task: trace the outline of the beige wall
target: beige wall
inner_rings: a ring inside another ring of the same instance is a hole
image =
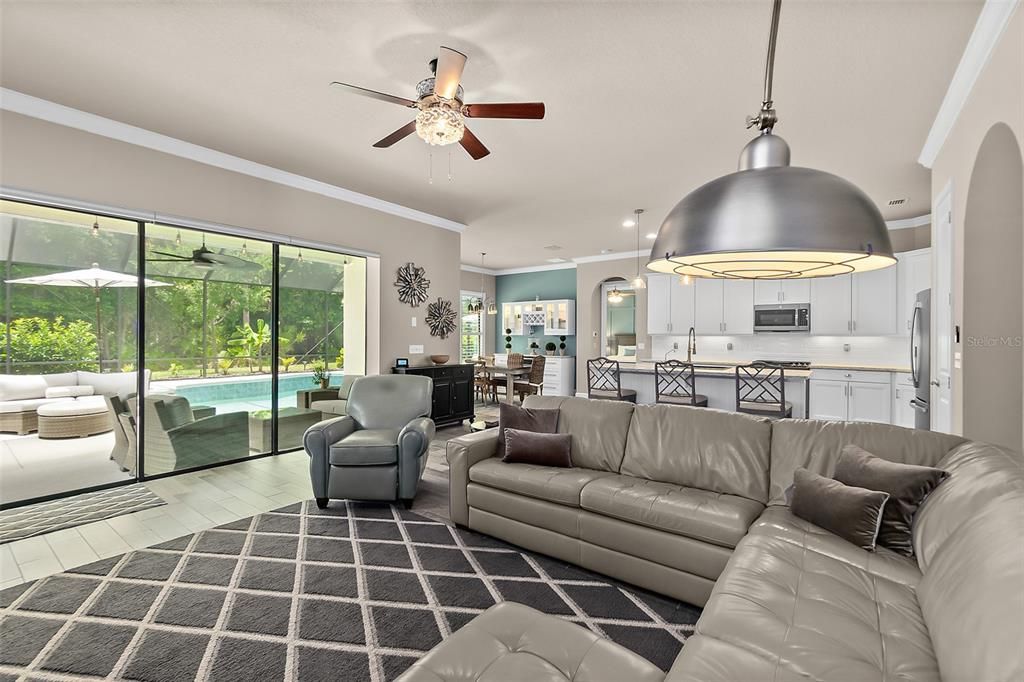
[[[368,358],[379,357],[380,371],[388,371],[396,357],[409,357],[415,363],[426,363],[428,354],[459,355],[457,334],[445,340],[430,336],[425,320],[425,305],[415,309],[399,303],[393,284],[396,269],[409,260],[426,269],[431,300],[441,297],[457,302],[460,289],[460,235],[453,231],[432,227],[353,204],[250,177],[136,146],[4,111],[0,113],[0,180],[2,186],[80,200],[252,229],[380,254],[379,354],[368,348]],[[409,344],[423,344],[425,353],[421,356],[409,356]],[[370,325],[377,312],[370,309],[366,321]],[[411,317],[417,317],[417,327],[411,327]]]
[[[481,291],[481,280],[483,283],[483,291],[488,301],[495,301],[495,276],[462,270],[460,281],[461,290],[477,292]],[[487,355],[492,353],[494,348],[494,340],[495,326],[493,317],[489,317],[484,320],[484,335],[482,347]]]
[[[964,325],[964,265],[965,241],[972,238],[965,220],[971,176],[979,150],[986,135],[997,123],[1005,123],[1016,138],[1019,151],[1024,145],[1024,26],[1024,12],[1019,5],[974,86],[932,168],[932,192],[933,202],[948,184],[952,183],[954,240],[953,251],[953,323],[962,327],[962,340],[971,333]],[[965,362],[961,369],[953,369],[953,430],[957,433],[964,433],[964,373],[971,371]],[[1008,299],[992,300],[982,303],[994,306],[1015,305],[1024,310],[1024,286],[1014,291],[1007,290]],[[987,400],[993,410],[1000,410],[1001,417],[1019,425],[1024,421],[1019,411],[1014,414],[994,400]],[[1000,278],[1002,273],[990,272],[989,277]],[[1015,254],[1018,262],[1024,258],[1024,252]],[[954,347],[957,352],[963,352],[963,343]],[[1018,379],[1024,383],[1024,373]],[[1024,229],[1019,223],[1015,230]]]
[[[889,232],[894,253],[900,253],[928,247],[931,245],[931,224],[909,228],[896,229]]]
[[[602,348],[600,336],[601,310],[601,283],[611,278],[618,277],[629,280],[635,276],[636,261],[635,256],[621,260],[581,263],[577,264],[577,299],[576,304],[577,326],[577,362],[576,377],[577,393],[587,393],[586,360],[602,355]],[[636,300],[636,335],[639,358],[648,357],[650,352],[650,338],[647,332],[647,290],[637,291]]]

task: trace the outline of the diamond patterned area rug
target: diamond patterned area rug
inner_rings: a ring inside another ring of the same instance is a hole
[[[495,602],[512,600],[573,621],[634,650],[667,670],[699,617],[699,609],[512,546],[484,535],[457,529],[393,506],[337,503],[322,511],[309,501],[102,561],[0,592],[0,679],[11,675],[29,679],[78,679],[89,677],[142,680],[330,680],[383,682],[394,679],[427,651]]]
[[[132,484],[84,494],[58,500],[28,505],[0,512],[0,544],[106,519],[166,504],[166,502],[142,484]]]

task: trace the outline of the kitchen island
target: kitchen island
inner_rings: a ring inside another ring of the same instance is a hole
[[[730,411],[736,411],[736,393],[735,364],[717,363],[694,363],[696,393],[708,396],[708,407]],[[637,404],[654,404],[656,400],[654,369],[655,363],[651,361],[639,361],[635,363],[621,363],[620,367],[622,388],[637,391]],[[786,368],[785,373],[785,400],[793,405],[792,417],[808,417],[808,399],[809,381],[811,374],[810,370],[790,369]]]

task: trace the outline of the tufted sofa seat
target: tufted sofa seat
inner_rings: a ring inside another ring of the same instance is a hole
[[[527,407],[560,408],[558,431],[572,434],[572,469],[504,463],[494,456],[495,430],[449,440],[451,518],[457,523],[703,607],[696,629],[665,678],[666,682],[924,680],[1005,682],[1024,679],[1024,488],[1024,459],[1020,453],[950,435],[876,424],[783,420],[772,423],[756,417],[678,406],[645,406],[580,399],[530,396]],[[918,509],[913,526],[914,557],[907,557],[881,547],[870,553],[790,513],[786,492],[797,466],[830,476],[843,445],[854,444],[891,461],[940,467],[951,474]],[[513,666],[502,668],[510,679],[574,679],[526,674]],[[633,679],[611,673],[575,679]],[[451,661],[459,655],[447,642],[439,646]],[[410,679],[476,679],[445,675]]]

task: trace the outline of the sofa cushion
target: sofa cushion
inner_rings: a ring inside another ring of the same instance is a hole
[[[69,417],[100,414],[107,413],[109,409],[103,397],[99,396],[86,396],[81,398],[68,400],[49,400],[37,408],[37,414],[41,417]]]
[[[571,446],[571,434],[545,433],[538,433],[510,428],[505,428],[504,433],[506,446],[503,461],[511,463],[523,463],[565,468],[572,467],[570,452]]]
[[[78,371],[67,372],[42,375],[48,387],[61,387],[74,386],[78,385]]]
[[[323,413],[344,416],[346,413],[347,400],[337,399],[330,399],[326,400],[319,400],[310,402],[310,409],[317,410]]]
[[[638,682],[661,682],[664,676],[661,670],[637,654],[578,625],[514,602],[503,602],[493,606],[464,626],[416,662],[398,678],[398,682],[506,682],[513,680],[544,682],[612,680]]]
[[[42,375],[0,375],[0,401],[11,401],[44,398],[47,385]]]
[[[595,480],[613,475],[607,472],[576,467],[570,468],[549,467],[529,464],[507,463],[497,458],[488,458],[472,466],[469,470],[469,477],[472,482],[536,498],[574,507],[580,507],[580,494],[585,485]]]
[[[0,414],[15,414],[27,412],[35,412],[39,406],[52,402],[71,400],[71,398],[36,398],[34,399],[28,399],[0,402]]]
[[[745,497],[764,503],[768,495],[769,449],[771,442],[771,422],[767,419],[715,410],[697,409],[666,405],[639,405],[634,409],[621,470],[622,474]]]
[[[840,454],[835,471],[835,479],[844,484],[887,493],[891,496],[885,506],[877,540],[879,544],[908,556],[913,553],[911,528],[916,511],[927,496],[948,476],[947,472],[937,468],[891,462],[873,455],[853,444],[844,447]]]
[[[51,386],[46,389],[45,398],[59,398],[89,396],[94,395],[94,389],[90,386],[69,385],[67,386]]]
[[[124,372],[98,373],[86,371],[78,371],[78,384],[92,386],[96,395],[115,395],[124,398],[138,391],[136,371]],[[144,375],[147,385],[150,371],[146,369]]]
[[[785,491],[792,482],[795,468],[802,467],[820,475],[832,477],[841,449],[848,444],[854,444],[875,455],[890,461],[934,467],[951,449],[964,442],[963,438],[952,435],[887,425],[862,422],[840,422],[789,419],[777,421],[772,427],[770,472],[769,505],[787,505]]]
[[[688,642],[673,668],[670,680],[698,679],[847,680],[862,682],[890,680],[939,680],[939,668],[914,588],[865,571],[852,563],[823,554],[788,537],[774,537],[764,532],[747,536],[740,543],[715,586],[695,630],[700,637],[718,639],[722,645],[702,644],[691,649]],[[708,677],[691,678],[682,673],[710,668],[720,672]],[[765,658],[764,666],[757,665],[755,658]],[[869,554],[848,544],[853,551]]]
[[[559,416],[559,410],[522,407],[503,402],[499,404],[498,436],[496,455],[503,458],[506,453],[506,437],[508,429],[512,429],[527,432],[550,434],[556,433]]]
[[[838,481],[815,474],[801,467],[796,470],[790,507],[795,515],[827,530],[863,549],[874,551],[885,507],[890,499],[889,493],[845,485]]]
[[[363,429],[355,431],[340,441],[330,446],[329,464],[340,466],[375,466],[396,464],[398,460],[398,438],[401,430],[395,429]]]
[[[587,484],[581,493],[581,506],[586,510],[667,532],[727,547],[734,547],[764,508],[762,504],[746,498],[622,475],[614,475],[601,478]]]
[[[628,402],[592,400],[581,398],[550,396],[528,396],[524,405],[531,408],[558,408],[560,412],[558,423],[558,432],[572,434],[572,461],[574,466],[618,473],[623,459],[634,406]]]

